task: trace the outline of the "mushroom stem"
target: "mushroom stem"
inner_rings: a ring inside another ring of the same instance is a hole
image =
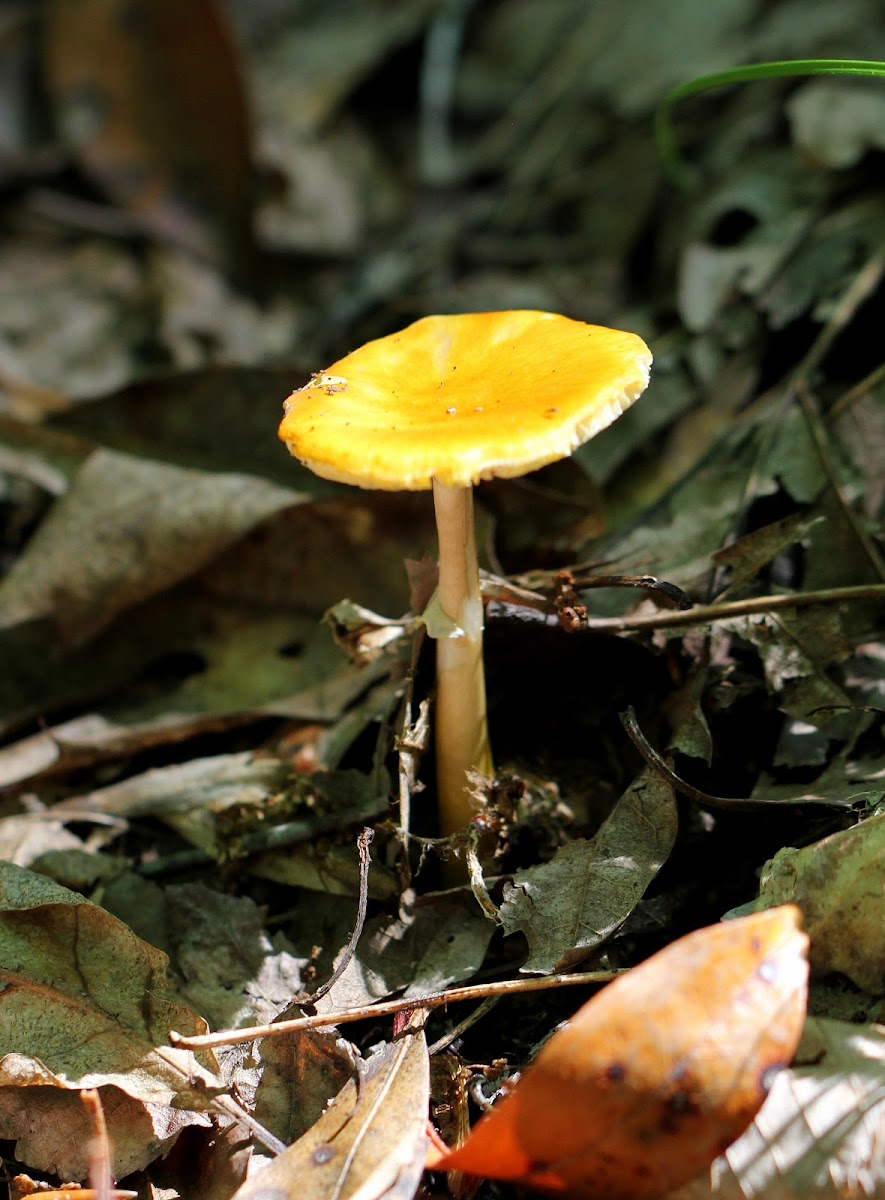
[[[433,479],[433,492],[439,542],[439,574],[438,597],[443,612],[463,632],[461,636],[437,639],[436,738],[438,804],[441,831],[445,837],[467,824],[475,814],[467,792],[466,771],[473,770],[489,776],[493,769],[486,718],[486,700],[482,648],[483,614],[475,540],[472,487],[446,486]]]

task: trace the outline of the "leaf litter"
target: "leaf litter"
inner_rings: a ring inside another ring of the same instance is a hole
[[[269,5],[202,3],[183,16],[141,0],[134,26],[121,6],[53,0],[43,42],[26,12],[5,31],[8,61],[32,62],[0,88],[8,231],[0,236],[0,837],[7,1006],[0,1125],[22,1175],[94,1184],[86,1144],[96,1131],[78,1092],[98,1087],[117,1178],[143,1197],[414,1195],[424,1162],[431,1083],[420,1017],[399,1031],[384,1016],[193,1054],[167,1037],[297,1017],[351,943],[360,885],[354,841],[363,824],[375,827],[367,923],[346,971],[318,1005],[324,1015],[565,968],[621,972],[734,908],[799,903],[811,938],[811,1011],[805,1042],[749,1129],[682,1198],[874,1195],[881,1187],[882,851],[882,377],[877,338],[884,211],[875,177],[879,83],[782,81],[709,94],[677,112],[679,131],[707,186],[684,195],[667,186],[647,130],[654,105],[674,82],[760,57],[885,56],[882,11],[870,0],[834,15],[781,0],[766,9],[685,1],[629,20],[577,3],[355,5],[346,22],[313,1],[286,15]],[[429,311],[539,307],[642,332],[656,352],[650,395],[570,461],[523,481],[497,481],[480,489],[483,552],[497,579],[543,569],[530,605],[512,593],[487,605],[489,705],[498,776],[476,786],[487,808],[479,841],[493,851],[475,888],[440,893],[440,857],[471,848],[439,846],[432,814],[432,676],[415,630],[405,565],[435,551],[425,497],[362,494],[323,482],[287,458],[274,433],[282,398],[324,363]],[[463,1128],[596,984],[429,1015],[434,1054],[433,1109]],[[660,592],[581,587],[568,633],[550,581],[557,569],[593,563],[604,576],[651,574],[688,592],[703,618],[670,625]],[[616,716],[629,707],[669,776],[644,763]],[[815,592],[817,604],[768,610],[767,596]],[[639,1048],[649,1024],[638,1011],[626,1035]],[[43,122],[23,118],[41,81]]]

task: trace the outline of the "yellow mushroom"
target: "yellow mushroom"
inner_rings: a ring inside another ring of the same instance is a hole
[[[637,399],[647,385],[652,355],[636,334],[594,326],[551,313],[519,310],[425,317],[399,332],[370,342],[328,367],[287,399],[279,435],[292,453],[319,476],[365,488],[433,491],[439,539],[439,605],[448,620],[450,635],[437,640],[436,738],[438,799],[441,831],[450,835],[473,817],[464,774],[471,769],[491,775],[482,653],[483,617],[474,533],[472,486],[485,478],[518,476],[562,458],[610,424]]]

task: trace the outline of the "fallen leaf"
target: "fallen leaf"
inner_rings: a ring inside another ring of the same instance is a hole
[[[88,1120],[82,1137],[69,1100],[83,1116],[77,1093],[84,1087],[103,1088],[104,1110],[116,1145],[114,1169],[118,1177],[162,1153],[185,1125],[206,1122],[204,1112],[214,1091],[223,1086],[208,1055],[209,1070],[191,1053],[167,1047],[168,1029],[185,1028],[194,1033],[206,1032],[205,1022],[173,997],[167,977],[168,957],[138,938],[128,927],[94,904],[43,877],[7,863],[0,863],[0,1081],[2,1136],[20,1138],[18,1155],[27,1165],[52,1170],[64,1177],[84,1177],[87,1167]],[[121,1107],[126,1110],[120,1124],[127,1135],[125,1157],[112,1114]]]
[[[168,886],[165,895],[173,964],[182,982],[182,993],[189,1004],[214,1028],[233,1028],[270,1021],[305,987],[304,970],[309,960],[296,956],[280,933],[273,942],[264,926],[265,913],[247,896],[227,896],[199,882]]]
[[[775,805],[792,806],[804,804],[826,804],[836,808],[860,810],[873,808],[885,799],[885,783],[881,763],[874,759],[846,760],[841,754],[818,777],[798,783],[775,783],[767,772],[762,773],[751,794],[752,800]]]
[[[216,0],[199,0],[183,6],[169,6],[162,0],[51,0],[46,15],[44,66],[49,95],[62,135],[84,170],[117,202],[132,214],[144,229],[230,267],[244,267],[250,255],[250,137],[245,88],[225,10]]]
[[[800,850],[786,846],[763,868],[758,907],[787,903],[799,905],[811,942],[810,963],[813,970],[823,973],[839,971],[862,989],[877,995],[885,995],[885,934],[881,898],[885,890],[885,813],[878,814]]]
[[[823,165],[839,169],[854,166],[868,150],[885,149],[885,96],[875,80],[865,86],[862,80],[818,79],[807,83],[790,96],[785,105],[794,141],[799,149],[819,166]]]
[[[4,363],[5,372],[11,372],[29,387],[13,401],[9,411],[29,421],[58,410],[67,397],[83,397],[120,387],[130,380],[138,367],[132,341],[120,336],[121,321],[135,339],[149,336],[150,323],[144,311],[142,278],[134,251],[105,239],[47,242],[20,234],[0,244],[0,338],[5,346],[14,347],[12,359]]]
[[[263,519],[304,499],[299,494],[248,475],[200,472],[99,449],[84,462],[65,495],[58,501],[0,587],[3,629],[39,619],[51,619],[64,642],[75,645],[95,635],[123,610],[193,574]]]
[[[779,554],[792,545],[807,545],[806,532],[814,522],[823,519],[818,517],[811,521],[803,514],[796,513],[755,530],[736,539],[712,554],[711,559],[720,567],[728,570],[728,591],[732,592],[744,586]],[[718,599],[724,599],[724,594],[720,593]]]
[[[333,1028],[321,1028],[263,1038],[256,1049],[261,1065],[261,1077],[255,1094],[254,1117],[285,1144],[292,1143],[309,1132],[327,1109],[329,1102],[355,1076],[357,1059],[354,1047]],[[300,1016],[303,1010],[293,1003],[291,1010],[292,1017]]]
[[[3,440],[21,444],[34,457],[61,459],[64,466],[79,448],[71,433],[121,452],[201,470],[238,473],[247,462],[250,473],[316,497],[342,494],[343,487],[321,479],[295,460],[280,445],[273,422],[274,408],[272,398],[285,395],[308,380],[310,372],[293,367],[258,367],[214,366],[142,378],[115,392],[84,401],[55,415],[48,429],[10,428],[0,421]]]
[[[408,1031],[372,1055],[358,1070],[358,1081],[350,1080],[313,1128],[251,1179],[234,1195],[233,1200],[325,1200],[329,1198],[371,1200],[383,1196],[388,1200],[412,1200],[423,1168],[427,1142],[426,1125],[429,1100],[429,1061],[423,1032]]]
[[[713,1165],[710,1174],[669,1195],[666,1200],[815,1200],[857,1200],[885,1195],[885,1030],[880,1026],[862,1027],[832,1020],[809,1019],[793,1066],[777,1075],[765,1104],[749,1128]]]
[[[576,839],[560,849],[549,863],[515,873],[512,884],[507,886],[500,913],[505,933],[524,932],[529,944],[529,955],[522,971],[542,973],[566,969],[585,957],[619,927],[634,908],[670,853],[676,836],[677,820],[673,789],[654,772],[646,768],[626,791],[592,840]]]
[[[852,648],[843,627],[844,622],[835,606],[728,618],[719,626],[745,639],[754,646],[762,662],[769,690],[777,698],[779,706],[790,716],[821,726],[835,727],[835,722],[844,717],[842,710],[850,709],[850,699],[842,688],[828,676],[834,667],[848,658]]]
[[[380,916],[368,921],[353,958],[330,992],[319,1004],[319,1011],[333,1011],[359,1007],[400,992],[407,998],[428,995],[474,975],[482,965],[496,926],[484,916],[471,898],[469,904],[455,897],[442,896],[425,900],[415,908],[404,902],[397,917]]]
[[[31,1169],[67,1178],[86,1179],[89,1167],[88,1143],[92,1134],[90,1123],[84,1112],[79,1092],[22,1081],[16,1085],[0,1086],[0,1125],[4,1138],[15,1142],[15,1157]],[[100,1089],[109,1135],[113,1142],[113,1170],[121,1178],[145,1167],[172,1148],[183,1131],[200,1125],[209,1127],[211,1121],[207,1115],[144,1102],[127,1095],[114,1086],[104,1086]]]
[[[479,1122],[463,1145],[445,1154],[430,1151],[428,1167],[509,1180],[547,1192],[565,1192],[589,1200],[651,1200],[696,1176],[745,1129],[761,1105],[778,1069],[791,1059],[799,1040],[805,1013],[807,937],[800,931],[798,909],[787,906],[691,933],[608,986],[548,1041],[511,1091]]]

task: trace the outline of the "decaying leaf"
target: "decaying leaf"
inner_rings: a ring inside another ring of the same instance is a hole
[[[169,939],[176,971],[183,981],[182,991],[188,1002],[214,1028],[229,1028],[272,1020],[303,987],[307,960],[294,954],[282,936],[272,940],[264,925],[265,913],[247,896],[235,897],[213,890],[198,882],[169,886],[165,891]]]
[[[811,941],[810,962],[813,969],[822,973],[837,971],[843,973],[859,987],[875,995],[885,995],[885,928],[881,899],[885,891],[885,812],[802,849],[783,848],[763,869],[758,907],[790,903],[800,906]]]
[[[205,1122],[202,1112],[221,1085],[211,1056],[204,1065],[191,1053],[167,1047],[169,1028],[186,1028],[195,1033],[205,1029],[205,1022],[175,999],[167,980],[168,959],[104,910],[41,876],[0,862],[0,971],[5,985],[0,995],[0,1079],[8,1122],[4,1136],[21,1136],[23,1131],[18,1113],[31,1105],[35,1087],[50,1094],[45,1098],[52,1116],[31,1149],[33,1166],[49,1164],[62,1175],[84,1177],[84,1143],[71,1139],[71,1129],[58,1113],[65,1105],[53,1088],[77,1103],[76,1092],[83,1087],[113,1088],[124,1097],[125,1121],[140,1134],[139,1164],[154,1158],[184,1125]],[[130,1100],[148,1108],[146,1119],[133,1120]],[[137,1153],[127,1141],[129,1154]]]
[[[55,114],[67,142],[89,174],[139,221],[140,227],[190,247],[229,266],[242,268],[251,249],[249,219],[249,126],[244,86],[224,8],[212,0],[169,8],[162,0],[138,0],[133,4],[53,0],[46,11],[45,70]]]
[[[139,313],[141,282],[136,260],[130,249],[104,239],[87,242],[48,244],[18,237],[0,244],[0,321],[6,386],[11,374],[22,382],[10,388],[14,398],[11,410],[26,420],[59,410],[68,396],[89,396],[121,386],[131,378],[135,365],[133,347],[115,334],[123,321],[137,337],[139,327],[146,332],[146,317]]]
[[[770,689],[778,697],[781,707],[790,715],[817,725],[824,725],[834,720],[833,709],[837,719],[850,703],[845,691],[828,676],[828,668],[846,659],[851,651],[838,611],[831,608],[825,611],[815,610],[765,614],[744,618],[734,618],[723,622],[723,626],[751,642],[759,653]]]
[[[0,1124],[4,1138],[15,1143],[16,1157],[32,1169],[68,1179],[85,1179],[89,1168],[88,1145],[92,1130],[78,1092],[20,1078],[10,1083],[4,1079],[0,1087]],[[184,1130],[211,1124],[208,1115],[136,1099],[110,1084],[99,1087],[107,1126],[114,1147],[113,1164],[115,1173],[121,1178],[146,1167],[160,1156],[168,1153]]]
[[[261,1077],[255,1097],[254,1117],[288,1146],[309,1132],[328,1107],[330,1100],[356,1076],[358,1059],[353,1046],[333,1029],[319,1029],[268,1037],[262,1040],[257,1049],[261,1065]],[[297,1017],[299,1010],[293,1006],[292,1015]]]
[[[426,1127],[429,1098],[429,1062],[423,1032],[408,1029],[358,1066],[357,1079],[348,1083],[310,1131],[260,1171],[239,1190],[233,1200],[261,1200],[271,1195],[283,1200],[328,1200],[328,1196],[373,1200],[381,1196],[394,1200],[411,1200],[424,1166],[427,1141]]]
[[[99,449],[86,462],[0,587],[0,609],[3,629],[27,622],[50,618],[65,644],[81,643],[106,626],[119,612],[193,574],[259,521],[282,508],[300,502],[298,494],[250,476],[201,473]]]
[[[652,770],[644,770],[620,799],[592,841],[574,840],[560,849],[549,863],[515,873],[499,912],[506,933],[522,931],[529,942],[530,954],[522,970],[542,973],[561,969],[579,962],[623,924],[669,855],[676,835],[676,810],[673,789]]]
[[[745,535],[714,553],[711,558],[719,566],[728,569],[729,590],[738,589],[747,583],[778,554],[790,546],[804,541],[806,532],[811,524],[803,514],[794,514]]]
[[[415,907],[403,905],[396,919],[382,916],[368,922],[353,959],[320,1006],[321,1010],[336,1011],[367,1004],[401,991],[406,998],[427,995],[470,977],[481,967],[495,928],[472,901],[465,902],[455,898],[439,897]]]

